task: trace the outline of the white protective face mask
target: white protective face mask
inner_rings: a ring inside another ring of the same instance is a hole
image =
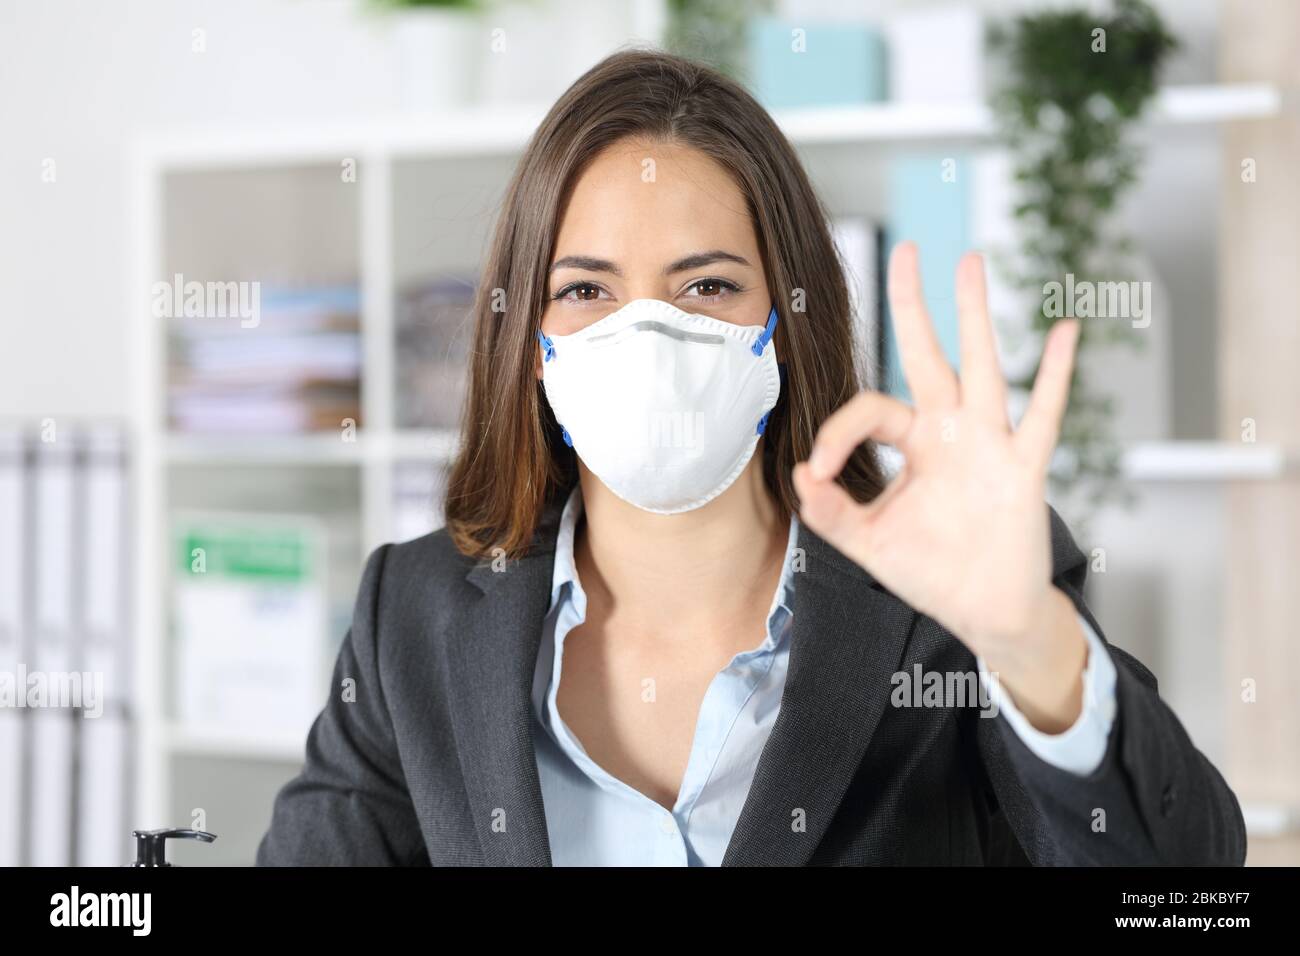
[[[771,339],[778,319],[773,307],[765,326],[742,326],[681,310],[662,300],[638,299],[572,335],[538,336],[544,352],[543,383],[547,397],[568,442],[586,465],[617,496],[646,511],[670,515],[698,508],[724,492],[748,464],[780,393],[780,375]]]

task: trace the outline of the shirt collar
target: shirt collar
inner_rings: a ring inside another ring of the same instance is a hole
[[[551,594],[551,609],[559,602],[564,584],[572,584],[575,590],[580,591],[574,555],[574,546],[577,522],[583,511],[583,505],[580,484],[575,483],[563,509],[557,533]]]
[[[571,595],[578,604],[577,609],[585,617],[585,595],[579,581],[574,556],[574,546],[577,523],[583,512],[583,504],[580,484],[575,483],[562,512],[556,542],[551,595],[551,610],[559,603],[565,584],[571,585]],[[792,514],[781,575],[767,614],[769,641],[773,642],[783,629],[771,626],[778,615],[792,616],[794,577],[802,557],[797,546],[799,526],[797,516]]]

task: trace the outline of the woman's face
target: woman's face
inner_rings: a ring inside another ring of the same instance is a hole
[[[579,178],[563,215],[548,278],[548,298],[541,329],[549,335],[574,333],[636,299],[661,299],[684,311],[742,325],[764,325],[771,305],[756,235],[742,193],[725,170],[705,154],[689,147],[629,139],[617,142],[596,157]],[[540,348],[536,373],[541,376]]]

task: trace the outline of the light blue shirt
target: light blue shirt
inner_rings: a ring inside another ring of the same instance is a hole
[[[557,703],[567,634],[586,619],[586,599],[574,563],[574,535],[582,507],[580,487],[575,485],[563,511],[557,536],[550,608],[544,623],[532,694],[533,712],[543,732],[533,734],[553,865],[560,866],[715,866],[721,863],[752,782],[758,760],[779,711],[789,661],[798,520],[792,516],[781,577],[769,608],[765,635],[755,648],[739,653],[712,679],[701,704],[692,746],[678,795],[671,811],[602,769],[589,755],[559,714]],[[1087,774],[1101,762],[1115,711],[1115,667],[1096,636],[1081,617],[1090,650],[1084,677],[1084,709],[1075,724],[1061,735],[1047,735],[1032,727],[976,658],[985,688],[1022,740],[1042,759],[1076,773]]]

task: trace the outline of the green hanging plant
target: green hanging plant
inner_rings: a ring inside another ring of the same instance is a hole
[[[748,80],[747,47],[747,32],[749,21],[755,17],[772,11],[772,0],[668,0],[669,17],[663,44],[668,51],[708,64],[741,83]]]
[[[1160,69],[1178,42],[1145,0],[1115,0],[1112,14],[1104,17],[1080,8],[1022,15],[990,31],[991,50],[1003,58],[1009,78],[991,101],[1002,138],[1011,149],[1019,202],[1014,211],[1020,237],[1014,266],[1006,268],[1014,285],[1036,304],[1030,327],[1044,334],[1056,319],[1043,308],[1047,283],[1063,283],[1067,274],[1096,283],[1131,280],[1132,241],[1114,231],[1113,216],[1123,195],[1136,180],[1141,156],[1129,133],[1157,91]],[[1120,453],[1111,433],[1112,402],[1091,388],[1077,362],[1060,441],[1065,466],[1053,475],[1057,489],[1082,494],[1089,510],[1116,496]],[[1145,344],[1129,323],[1082,317],[1078,351],[1123,341],[1135,347]],[[1036,368],[1013,386],[1030,387]]]

